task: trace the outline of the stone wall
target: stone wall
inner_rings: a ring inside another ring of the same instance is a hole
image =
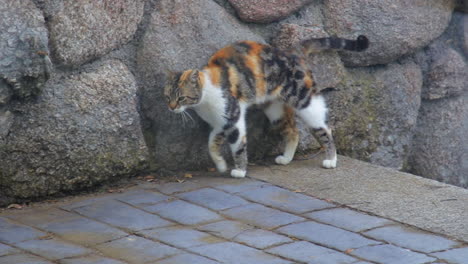
[[[368,36],[371,42],[370,48],[363,53],[327,52],[310,57],[319,89],[327,88],[326,96],[330,106],[330,119],[340,153],[377,164],[406,170],[424,176],[464,187],[468,186],[467,142],[468,134],[467,94],[468,16],[464,1],[446,0],[385,1],[331,0],[117,0],[89,1],[31,0],[0,0],[0,205],[17,200],[57,194],[91,186],[100,182],[153,170],[157,172],[213,167],[205,149],[209,127],[193,113],[194,122],[183,123],[181,118],[168,112],[161,97],[166,71],[203,66],[214,51],[235,41],[249,39],[286,48],[301,40],[312,37],[336,36],[353,38],[361,34]],[[249,155],[253,161],[268,160],[281,143],[260,111],[253,109],[249,112]],[[300,151],[308,152],[314,144],[307,130],[301,125]]]

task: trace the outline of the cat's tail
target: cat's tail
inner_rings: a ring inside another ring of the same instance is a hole
[[[356,40],[351,40],[340,38],[333,37],[327,38],[321,38],[304,40],[300,44],[304,52],[308,55],[313,53],[317,53],[326,50],[344,50],[361,52],[367,49],[369,45],[369,41],[367,37],[363,35],[359,35]]]

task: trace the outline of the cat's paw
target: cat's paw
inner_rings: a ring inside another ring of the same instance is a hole
[[[225,161],[223,160],[224,161],[220,161],[216,163],[216,167],[218,171],[218,172],[223,173],[227,171],[227,165]]]
[[[336,168],[337,161],[337,157],[335,155],[335,158],[330,160],[323,160],[322,166],[325,168],[330,169]]]
[[[278,156],[277,156],[275,160],[276,163],[282,165],[286,165],[290,163],[292,159],[290,158],[288,158],[282,155]]]
[[[232,170],[231,171],[231,176],[235,178],[244,178],[246,176],[246,172],[247,171],[238,169],[234,169]]]

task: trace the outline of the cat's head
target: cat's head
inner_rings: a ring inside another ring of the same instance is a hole
[[[203,75],[200,71],[196,70],[187,70],[183,72],[179,72],[169,73],[165,86],[164,91],[165,100],[170,110],[176,113],[180,113],[189,107],[197,105],[200,101],[202,95]]]

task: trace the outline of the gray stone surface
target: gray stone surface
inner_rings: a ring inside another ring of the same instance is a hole
[[[251,177],[294,190],[301,189],[305,194],[309,194],[321,199],[326,199],[349,207],[408,224],[433,232],[445,234],[468,243],[468,190],[394,170],[362,162],[342,156],[338,156],[338,167],[333,170],[325,170],[320,168],[322,158],[320,155],[310,161],[299,161],[291,163],[285,171],[283,166],[273,166],[267,167],[253,166],[249,168]]]
[[[89,249],[75,245],[56,239],[39,239],[35,240],[31,240],[15,244],[17,247],[48,259],[54,260],[88,254],[93,252]]]
[[[329,92],[327,99],[329,104],[330,123],[334,130],[334,136],[338,150],[341,154],[367,161],[384,166],[400,169],[404,166],[408,154],[417,120],[421,99],[422,75],[419,66],[411,60],[407,59],[396,63],[392,63],[384,66],[361,68],[350,68],[344,82],[338,86],[336,91]]]
[[[0,218],[0,230],[3,230],[0,234],[0,242],[12,244],[18,243],[24,241],[29,240],[46,235],[46,233],[39,231],[28,226],[21,225],[13,223],[3,218]]]
[[[120,201],[131,204],[132,205],[142,207],[140,206],[145,206],[154,204],[171,199],[171,197],[158,193],[155,192],[138,190],[133,192],[127,193],[116,198]]]
[[[262,23],[266,23],[276,21],[284,18],[297,11],[305,5],[311,2],[311,0],[276,0],[272,1],[264,0],[229,0],[229,3],[233,6],[241,20],[247,22]]]
[[[363,247],[365,246],[379,244],[380,242],[368,239],[358,234],[334,227],[314,222],[303,222],[301,223],[293,224],[282,227],[277,230],[281,233],[298,238],[343,251],[350,249]]]
[[[277,234],[273,232],[260,229],[251,229],[240,232],[236,236],[232,238],[238,242],[242,243],[255,248],[262,249],[276,245],[281,244],[292,242],[291,238]]]
[[[82,217],[76,217],[72,219],[57,219],[49,223],[45,223],[40,226],[43,230],[59,235],[63,239],[71,241],[75,243],[86,245],[93,245],[120,238],[126,236],[127,234],[113,227]]]
[[[446,250],[450,248],[456,247],[459,245],[456,241],[449,240],[440,236],[422,232],[411,228],[406,228],[402,226],[390,226],[374,229],[364,233],[366,235],[375,239],[379,240],[383,240],[391,244],[417,251],[421,252],[430,253],[430,252]]]
[[[171,245],[178,248],[189,248],[216,243],[223,242],[223,240],[206,233],[194,230],[193,229],[181,226],[176,226],[172,227],[162,228],[158,229],[141,231],[140,233],[147,237],[160,241],[166,244]]]
[[[77,212],[90,218],[98,220],[119,227],[136,231],[144,229],[154,228],[172,225],[172,223],[157,216],[116,201],[106,201],[73,209]],[[108,208],[113,208],[110,211],[104,210]]]
[[[156,205],[150,206],[143,208],[146,210],[157,214],[165,218],[170,219],[177,222],[182,224],[189,225],[201,224],[206,222],[210,222],[223,219],[218,214],[202,207],[185,202],[180,200],[162,203]]]
[[[413,140],[412,147],[408,163],[409,171],[415,174],[424,176],[424,177],[464,187],[468,187],[468,165],[466,161],[468,157],[468,144],[466,140],[468,133],[468,91],[465,95],[457,97],[440,99],[441,100],[423,100],[421,106],[419,113],[418,122]]]
[[[442,34],[450,21],[455,1],[440,0],[428,2],[424,0],[406,1],[374,1],[363,3],[358,0],[332,0],[324,2],[325,6],[324,10],[326,31],[342,37],[349,37],[359,35],[366,35],[370,41],[369,49],[363,53],[353,53],[349,52],[343,53],[342,57],[346,65],[363,66],[389,63],[404,55],[412,53],[428,44]]]
[[[267,186],[269,187],[259,188],[254,191],[248,191],[239,193],[239,195],[249,200],[254,202],[259,203],[285,211],[299,214],[316,210],[327,208],[334,207],[334,205],[321,200],[317,199],[298,193],[274,186]]]
[[[304,218],[267,207],[257,204],[249,204],[244,206],[234,208],[222,212],[223,214],[235,219],[240,220],[246,223],[254,225],[260,227],[270,229],[280,226],[304,220]]]
[[[108,0],[96,2],[92,1],[77,1],[65,2],[58,0],[44,0],[42,5],[45,15],[48,20],[48,26],[53,54],[53,58],[59,63],[76,66],[105,54],[110,51],[131,40],[143,16],[144,0],[126,0],[112,1]]]
[[[140,118],[137,111],[136,82],[128,68],[120,61],[110,60],[81,72],[75,72],[65,76],[56,76],[48,82],[41,95],[36,101],[23,104],[16,103],[10,106],[13,114],[13,122],[6,137],[0,137],[0,186],[7,197],[28,198],[54,194],[58,192],[88,187],[101,181],[138,173],[146,167],[147,152],[140,126]]]
[[[305,241],[301,241],[272,248],[266,251],[273,254],[279,255],[286,258],[306,263],[310,263],[331,264],[340,263],[344,264],[351,263],[355,263],[357,259],[334,250],[316,245]]]
[[[237,221],[225,220],[226,221],[221,221],[205,225],[198,227],[199,230],[205,231],[214,235],[220,237],[231,240],[237,237],[241,234],[250,230],[254,230],[255,227]]]
[[[178,255],[159,261],[155,262],[155,264],[181,264],[185,263],[196,264],[218,264],[220,263],[197,255],[191,254],[180,254],[182,255]]]
[[[178,195],[179,198],[183,199],[202,206],[207,207],[213,210],[223,210],[244,205],[249,203],[240,197],[236,196],[220,191],[209,188],[204,188],[199,190],[188,192]]]
[[[74,258],[61,260],[60,264],[125,264],[124,262],[96,255],[92,255],[88,256]]]
[[[287,213],[254,203],[225,210],[211,210],[177,198],[185,194],[194,195],[193,189],[179,192],[177,196],[172,196],[170,201],[160,200],[161,196],[149,190],[159,189],[164,184],[136,180],[127,188],[123,188],[121,193],[86,195],[52,203],[33,203],[20,210],[0,210],[0,238],[8,237],[9,241],[0,242],[0,263],[49,263],[80,264],[99,263],[108,264],[127,263],[131,264],[152,263],[172,264],[261,263],[371,263],[379,264],[394,263],[465,263],[468,244],[450,239],[446,235],[423,232],[415,229],[402,229],[407,223],[400,224],[375,216],[371,217],[361,212],[355,212],[343,204],[337,204],[338,208],[324,209],[313,212],[323,224],[304,219],[301,213]],[[194,175],[192,179],[187,178],[185,183],[192,182],[202,193],[217,186],[245,187],[232,189],[231,197],[239,197],[243,192],[276,191],[281,195],[283,191],[271,188],[271,184],[250,179],[241,180],[216,176],[208,177]],[[342,181],[340,174],[341,167],[331,171],[312,166],[309,161],[305,171],[297,171],[294,163],[288,167],[293,175],[285,175],[274,166],[266,168],[265,174],[281,174],[281,179],[286,180],[288,185],[279,184],[279,188],[298,188],[290,185],[297,177],[309,179],[324,177]],[[195,221],[154,228],[150,227],[158,221],[140,213],[139,207],[155,209],[166,217],[182,222],[191,217]],[[316,193],[329,192],[333,189],[316,182],[313,186],[301,184],[301,190],[306,193],[310,191],[307,187],[317,187]],[[346,185],[351,191],[334,182],[339,194],[360,192],[359,187]],[[350,180],[364,186],[356,177],[360,174],[349,168],[344,169],[352,175]],[[197,196],[197,203],[206,204],[214,197],[207,195]],[[288,222],[293,218],[298,222],[277,227],[279,221]],[[371,170],[371,174],[394,178],[381,172]],[[96,220],[85,218],[78,213],[82,208],[87,209],[83,213]],[[411,181],[399,178],[398,183],[408,185]],[[206,219],[207,212],[216,215],[215,219]],[[356,231],[347,231],[331,225],[339,225]],[[221,199],[219,204],[230,204],[229,200]],[[136,195],[138,193],[149,195],[149,199]],[[30,235],[37,228],[43,233]],[[121,201],[134,202],[136,208]],[[386,188],[395,186],[382,181]],[[423,219],[427,222],[437,218],[426,217]],[[382,227],[375,227],[388,222],[392,224]],[[370,231],[361,228],[368,223]],[[317,171],[318,176],[307,171]],[[229,220],[224,220],[218,215],[223,215]],[[406,206],[411,206],[410,202],[404,201]],[[404,209],[396,212],[404,214]],[[423,180],[424,185],[431,181]],[[343,226],[342,221],[350,222]],[[366,180],[371,183],[372,176]],[[422,255],[422,251],[431,252]],[[226,217],[226,212],[233,214]],[[375,241],[368,238],[375,237]]]
[[[20,251],[16,249],[4,244],[0,243],[0,257],[5,255],[9,255],[14,253],[18,253]]]
[[[96,247],[100,251],[105,255],[109,255],[126,261],[132,263],[146,263],[151,262],[174,255],[182,253],[182,251],[178,249],[156,242],[136,236],[130,236],[123,238],[102,244]]]
[[[272,185],[264,182],[248,179],[241,179],[239,180],[228,183],[220,184],[215,185],[214,187],[230,193],[236,194],[242,192],[247,192],[271,186]]]
[[[0,263],[6,263],[25,264],[51,264],[53,263],[35,256],[31,255],[22,254],[20,255],[12,255],[1,257],[0,258]]]
[[[325,223],[351,231],[358,232],[377,227],[387,225],[393,223],[392,221],[382,218],[370,215],[352,210],[345,208],[332,208],[332,209],[317,211],[319,212],[314,212],[304,215],[318,221]]]
[[[468,263],[468,247],[464,247],[464,248],[453,249],[442,252],[430,254],[432,255],[443,260],[449,261],[449,262],[457,264],[464,264]]]
[[[143,122],[146,140],[152,156],[151,161],[153,168],[162,168],[176,170],[191,169],[205,169],[213,166],[207,148],[209,126],[203,122],[192,112],[195,122],[183,126],[181,116],[170,112],[162,96],[165,79],[168,70],[179,71],[189,68],[200,68],[204,66],[212,54],[219,49],[236,41],[247,39],[258,41],[263,41],[260,37],[251,32],[246,26],[239,24],[235,17],[211,0],[189,1],[175,0],[163,0],[157,2],[144,35],[139,46],[137,54],[137,63],[138,75],[141,81],[141,91]],[[197,155],[189,155],[189,153],[197,153]],[[262,116],[264,123],[267,120]]]
[[[377,263],[396,264],[404,263],[407,264],[421,264],[430,262],[436,259],[429,256],[407,250],[390,245],[377,245],[375,246],[369,246],[354,250],[352,254],[369,260],[379,262]]]
[[[225,243],[220,243],[191,248],[191,250],[197,253],[214,259],[220,261],[224,263],[241,264],[250,264],[254,263],[259,264],[279,264],[292,263],[289,261],[287,261],[262,252],[258,250],[240,244],[229,242],[223,242]]]
[[[49,77],[51,69],[51,63],[49,57],[48,38],[48,34],[43,15],[30,0],[19,0],[15,1],[2,1],[0,8],[0,107],[4,105],[10,101],[12,94],[19,98],[27,98],[38,94]]]

